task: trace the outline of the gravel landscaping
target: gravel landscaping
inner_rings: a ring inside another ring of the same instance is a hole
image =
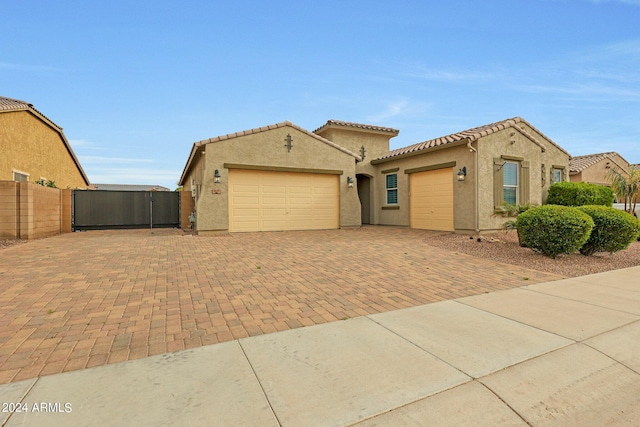
[[[597,253],[591,256],[584,256],[579,253],[568,255],[560,255],[555,259],[550,258],[526,248],[519,247],[516,232],[499,232],[482,236],[480,242],[467,236],[448,233],[429,237],[424,243],[443,249],[516,265],[569,277],[573,277],[636,266],[640,266],[640,242],[636,241],[632,243],[628,249],[611,254],[607,253]]]

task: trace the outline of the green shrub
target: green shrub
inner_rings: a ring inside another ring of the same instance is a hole
[[[625,249],[635,240],[640,232],[640,222],[631,215],[623,211],[603,206],[583,206],[577,208],[591,217],[595,224],[589,238],[580,250],[583,255],[591,255],[596,252],[607,252],[611,253]]]
[[[614,200],[614,195],[611,189],[604,186],[580,182],[561,182],[550,185],[547,201],[548,204],[568,206],[601,205],[611,207]]]
[[[576,208],[552,205],[547,205],[530,209],[518,215],[516,225],[522,242],[525,246],[554,258],[559,254],[570,254],[580,249],[588,239],[594,224],[590,216]]]

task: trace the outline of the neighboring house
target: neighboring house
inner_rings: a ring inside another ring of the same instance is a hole
[[[121,184],[92,184],[92,189],[96,190],[117,191],[170,191],[170,189],[163,186],[157,185],[143,185]]]
[[[548,188],[554,180],[566,180],[570,155],[522,118],[517,117],[390,151],[389,140],[400,132],[390,128],[331,120],[313,133],[287,122],[208,139],[194,144],[179,182],[192,195],[196,231],[201,234],[222,232],[321,229],[357,227],[363,224],[407,226],[417,228],[475,234],[500,229],[505,219],[495,215],[506,202],[519,204],[544,202]]]
[[[573,157],[570,161],[570,181],[575,182],[584,182],[607,186],[612,186],[607,176],[609,172],[612,168],[618,170],[628,172],[630,164],[621,156],[615,152],[607,152]]]
[[[89,181],[64,134],[61,128],[28,103],[23,101],[4,97],[0,97],[0,169],[0,180],[26,181],[33,182],[42,180],[49,181],[54,181],[58,188],[85,188],[89,185]]]

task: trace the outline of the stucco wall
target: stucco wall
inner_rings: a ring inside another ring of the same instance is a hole
[[[189,169],[185,175],[185,178],[183,184],[183,194],[181,197],[181,215],[190,215],[192,212],[197,210],[197,201],[202,191],[202,184],[203,180],[205,163],[204,158],[205,147],[199,147],[195,153]],[[191,227],[189,222],[186,228]],[[196,215],[196,225],[197,223],[197,213]],[[190,197],[190,201],[186,199]],[[185,228],[184,224],[181,228]]]
[[[382,156],[389,152],[390,140],[394,135],[387,132],[374,131],[361,129],[353,129],[337,127],[328,127],[318,134],[325,138],[358,155],[361,155],[361,147],[365,147],[365,156],[363,161],[357,162],[356,167],[356,174],[360,174],[365,175],[370,178],[369,183],[369,191],[372,196],[369,200],[369,216],[371,224],[378,224],[379,210],[376,203],[375,195],[380,191],[379,187],[380,181],[375,178],[378,172],[378,168],[370,163],[371,160]]]
[[[393,135],[386,133],[365,130],[334,128],[329,128],[318,134],[323,137],[358,155],[361,155],[361,147],[365,147],[365,161],[357,164],[357,173],[373,172],[373,169],[368,161],[382,156],[389,152],[390,140]]]
[[[180,192],[180,227],[186,230],[191,229],[191,225],[190,218],[191,214],[195,209],[195,202],[190,191],[184,190]]]
[[[42,178],[55,181],[57,188],[86,188],[87,184],[83,178],[59,133],[37,117],[28,111],[0,112],[0,155],[0,180],[13,180],[13,170],[29,174],[29,181],[33,182]]]
[[[476,231],[475,178],[475,154],[467,147],[466,142],[415,156],[411,156],[376,164],[375,187],[376,224],[409,226],[409,196],[410,190],[409,177],[404,171],[422,167],[455,162],[452,172],[454,195],[454,225],[456,232],[471,233]],[[522,204],[526,203],[543,204],[550,184],[550,171],[552,167],[562,167],[565,171],[564,180],[568,180],[568,168],[569,156],[532,128],[520,123],[525,132],[532,136],[545,147],[545,151],[522,133],[512,128],[508,128],[481,138],[472,145],[478,152],[478,229],[485,232],[500,229],[506,219],[495,215],[493,159],[503,156],[520,158],[529,163],[529,200],[519,200]],[[398,167],[398,209],[390,209],[386,206],[385,175],[381,173]],[[456,174],[461,167],[466,167],[467,173],[465,180],[461,182],[457,181]],[[545,165],[545,181],[542,180],[542,164]]]
[[[480,230],[496,230],[501,228],[506,219],[495,215],[493,196],[493,159],[505,156],[520,157],[525,161],[529,162],[529,200],[519,200],[520,204],[531,203],[540,205],[545,202],[548,189],[550,185],[550,171],[553,166],[561,166],[565,169],[564,179],[568,181],[568,170],[569,156],[550,142],[543,136],[531,128],[521,123],[517,126],[523,126],[525,131],[536,138],[544,147],[545,151],[521,133],[511,128],[505,129],[482,138],[478,141],[479,157],[479,172],[481,176],[479,183]],[[542,179],[542,167],[544,163],[545,179]]]
[[[298,170],[316,170],[339,171],[340,211],[340,227],[360,226],[360,205],[355,184],[353,188],[347,188],[347,177],[355,178],[355,158],[309,135],[289,126],[285,126],[265,131],[207,144],[205,148],[202,182],[202,189],[196,201],[197,219],[197,229],[199,233],[226,231],[229,227],[228,205],[229,175],[225,164],[249,165],[270,168],[290,168]],[[287,134],[291,134],[293,147],[289,153],[284,145]],[[214,184],[214,172],[217,168],[220,173],[222,181],[218,184]]]
[[[442,150],[431,151],[427,153],[386,162],[375,165],[377,169],[374,179],[375,183],[375,202],[377,217],[376,224],[410,226],[409,205],[410,181],[409,174],[405,173],[406,170],[455,162],[452,171],[452,176],[454,196],[454,226],[457,231],[473,230],[475,226],[475,219],[474,188],[475,182],[473,153],[464,144]],[[398,200],[397,209],[389,209],[396,206],[386,205],[386,189],[385,176],[382,172],[396,168],[400,168],[397,172],[398,178]],[[465,181],[457,182],[457,171],[465,165],[467,169],[467,175]]]

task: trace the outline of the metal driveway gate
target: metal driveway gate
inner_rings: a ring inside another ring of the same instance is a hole
[[[73,190],[73,230],[132,228],[179,227],[180,205],[180,192],[152,191],[117,191],[95,190]]]

